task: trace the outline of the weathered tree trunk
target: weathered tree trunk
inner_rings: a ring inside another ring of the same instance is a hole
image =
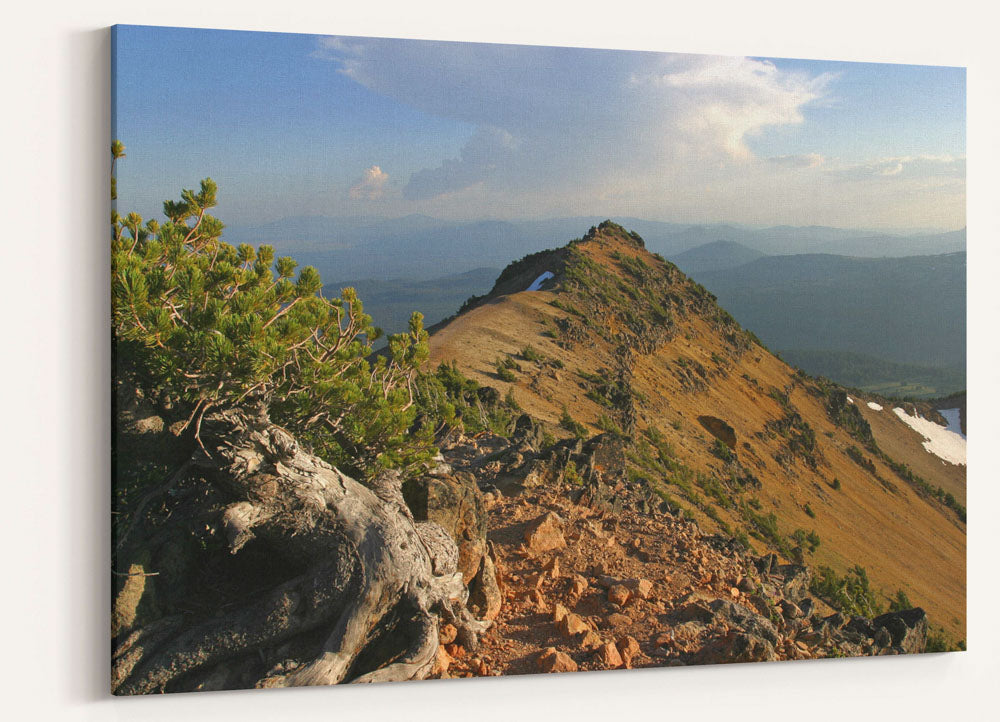
[[[288,569],[307,569],[219,613],[193,619],[187,614],[168,616],[120,634],[113,654],[112,691],[116,694],[139,694],[175,689],[203,689],[250,685],[270,687],[420,679],[428,674],[436,657],[440,619],[456,624],[467,647],[475,647],[477,636],[488,624],[476,621],[465,607],[468,592],[457,569],[457,545],[436,522],[415,522],[401,495],[399,474],[384,472],[369,489],[300,448],[292,435],[266,420],[229,412],[206,419],[202,432],[207,452],[197,449],[193,466],[230,501],[221,514],[229,551],[236,555],[251,541],[273,559],[296,560]],[[309,652],[265,669],[263,648]],[[232,669],[244,670],[238,682]]]

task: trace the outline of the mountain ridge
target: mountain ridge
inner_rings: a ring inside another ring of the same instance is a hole
[[[716,303],[714,296],[668,261],[648,251],[641,237],[607,221],[568,245],[532,254],[506,267],[489,294],[469,301],[459,315],[435,329],[431,337],[431,362],[452,362],[472,379],[511,395],[519,406],[558,435],[610,432],[633,438],[628,473],[679,511],[724,534],[748,534],[757,544],[792,551],[795,535],[813,530],[824,541],[811,559],[818,565],[845,570],[862,563],[883,587],[903,589],[954,634],[964,637],[964,522],[938,500],[947,493],[964,495],[964,468],[935,463],[918,436],[888,409],[877,411],[826,382],[807,377],[773,356]],[[545,271],[554,274],[539,291],[524,291]],[[920,485],[945,489],[937,498]],[[907,470],[918,466],[926,480]]]
[[[257,225],[232,225],[226,234],[237,242],[274,244],[280,254],[291,253],[302,263],[316,266],[324,278],[389,278],[400,276],[421,280],[483,266],[503,266],[524,255],[547,248],[552,238],[570,238],[579,228],[598,224],[599,216],[533,220],[482,219],[467,221],[449,221],[416,214],[397,218],[299,216]],[[788,254],[811,250],[851,255],[897,257],[926,252],[930,249],[953,251],[965,249],[965,230],[933,235],[917,234],[905,235],[820,227],[758,229],[730,224],[682,224],[619,216],[617,220],[641,233],[650,249],[669,257],[710,242],[725,240],[737,242],[766,254]]]

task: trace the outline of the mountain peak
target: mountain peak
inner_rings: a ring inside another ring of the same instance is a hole
[[[544,292],[555,296],[548,302],[556,308],[576,308],[579,315],[599,320],[589,329],[610,344],[643,347],[657,343],[675,330],[677,316],[695,312],[722,319],[727,326],[737,327],[731,317],[718,309],[714,297],[701,286],[687,278],[676,266],[659,255],[648,251],[641,235],[607,219],[564,246],[531,254],[509,265],[502,271],[489,294],[468,299],[459,314],[514,294]]]
[[[587,243],[610,244],[621,243],[645,250],[645,243],[639,234],[634,231],[630,231],[621,225],[610,220],[605,220],[596,226],[592,226],[579,243]]]
[[[628,367],[635,359],[667,347],[678,335],[690,335],[693,326],[717,339],[720,348],[709,353],[719,359],[719,351],[735,361],[754,344],[755,338],[741,329],[734,319],[717,305],[715,297],[660,255],[647,251],[640,235],[612,221],[605,221],[562,247],[531,254],[505,267],[489,294],[468,299],[457,317],[443,327],[431,342],[443,356],[450,351],[445,339],[457,333],[475,335],[477,357],[501,350],[497,342],[500,334],[524,341],[540,334],[550,340],[562,362],[580,365],[582,354],[593,367],[583,372],[617,377],[623,389],[632,372]],[[624,430],[631,430],[638,417],[633,401],[622,394],[612,407],[589,406],[582,418],[594,425],[603,414]],[[543,418],[559,415],[548,399],[545,409],[533,409]],[[703,385],[685,369],[682,374],[692,387]],[[490,363],[485,356],[478,363]],[[700,361],[693,368],[704,368]]]
[[[961,617],[963,570],[959,555],[939,551],[963,548],[964,528],[956,513],[925,488],[956,488],[963,470],[930,461],[920,439],[891,412],[866,405],[867,398],[819,379],[811,379],[774,356],[717,304],[716,298],[669,261],[645,249],[641,237],[607,220],[566,245],[526,256],[503,270],[489,295],[469,300],[461,313],[435,330],[430,339],[430,363],[452,363],[475,383],[492,388],[538,422],[552,438],[606,434],[622,439],[627,470],[613,494],[635,491],[715,532],[802,562],[807,557],[841,572],[864,560],[880,587],[890,590],[907,586],[941,625]],[[939,558],[932,575],[917,580],[897,550],[903,544],[916,555]],[[802,545],[809,533],[823,543]],[[949,625],[957,635],[963,633],[958,623]],[[885,399],[871,399],[881,409]],[[538,469],[527,477],[542,478]]]

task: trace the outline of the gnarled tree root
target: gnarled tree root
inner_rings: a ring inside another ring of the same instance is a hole
[[[475,620],[465,607],[468,592],[457,569],[458,552],[455,543],[437,523],[415,521],[403,501],[398,474],[384,472],[369,489],[300,448],[291,435],[267,421],[229,412],[208,418],[202,433],[209,456],[199,449],[195,459],[207,477],[233,501],[222,514],[230,551],[235,554],[252,541],[280,559],[309,560],[308,571],[271,588],[223,615],[192,620],[181,616],[166,617],[121,636],[113,655],[112,690],[115,694],[138,694],[175,689],[221,688],[233,682],[220,682],[217,671],[224,662],[250,670],[251,686],[272,687],[403,680],[427,677],[436,657],[440,618],[456,625],[467,645],[475,647],[477,637],[489,624]],[[310,658],[292,659],[276,668],[264,669],[261,648],[274,648],[292,639],[312,641]]]

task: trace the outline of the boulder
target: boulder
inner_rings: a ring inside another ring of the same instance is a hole
[[[892,646],[892,636],[886,628],[882,627],[877,630],[877,631],[874,637],[874,641],[875,645],[881,648],[884,648]]]
[[[526,488],[531,488],[539,486],[548,486],[562,479],[562,469],[553,465],[552,461],[546,461],[539,459],[532,459],[524,463],[523,470],[523,477],[521,481],[521,485]]]
[[[621,627],[630,628],[634,624],[634,620],[630,617],[624,614],[618,613],[612,613],[606,617],[605,621],[606,625],[604,626],[611,628],[617,628]]]
[[[546,673],[569,672],[577,671],[578,667],[571,657],[564,653],[557,650],[553,647],[549,647],[542,651],[537,660],[537,666],[540,671]]]
[[[794,602],[805,599],[809,594],[809,589],[811,581],[811,572],[806,566],[794,564],[780,565],[773,572],[782,578],[781,582],[782,596]]]
[[[609,642],[601,645],[598,649],[594,657],[596,662],[604,669],[616,669],[624,665],[624,661],[615,644]]]
[[[866,618],[858,616],[853,616],[843,629],[845,635],[849,641],[856,643],[862,643],[866,640],[874,637],[876,632],[875,628],[870,620]]]
[[[565,615],[558,623],[559,630],[566,636],[573,636],[591,631],[589,624],[580,616],[576,613],[570,612]]]
[[[454,661],[448,653],[443,645],[439,645],[436,657],[431,672],[431,676],[442,676],[446,675],[451,664]]]
[[[541,450],[543,444],[544,432],[543,427],[535,422],[529,414],[522,414],[515,422],[514,429],[511,438],[512,442],[525,445],[533,451],[537,451]]]
[[[780,599],[778,604],[784,617],[789,620],[799,618],[804,616],[802,611],[799,606],[784,599]]]
[[[754,562],[761,574],[766,575],[771,574],[773,569],[776,569],[778,565],[778,556],[772,552],[759,558]]]
[[[708,605],[715,618],[723,620],[731,627],[739,629],[751,635],[762,639],[773,645],[778,644],[778,633],[771,621],[741,605],[725,599],[719,599]]]
[[[620,437],[612,434],[602,434],[584,443],[581,453],[584,460],[576,462],[584,487],[570,496],[576,503],[593,509],[615,514],[622,512],[623,497],[621,493],[626,475],[624,443]]]
[[[910,654],[923,652],[926,646],[928,626],[927,616],[923,609],[918,607],[913,609],[887,613],[875,618],[871,624],[878,630],[886,630],[889,634],[892,648],[901,653]]]
[[[756,592],[756,586],[754,582],[750,577],[745,576],[740,578],[737,586],[740,591],[748,594]]]
[[[628,588],[625,585],[617,584],[609,588],[607,597],[609,601],[620,606],[624,606],[629,599],[631,594]]]
[[[632,636],[626,635],[618,640],[617,645],[617,649],[622,659],[623,663],[626,668],[631,668],[632,662],[640,652],[640,647],[638,641]]]
[[[593,480],[608,484],[612,484],[623,478],[626,472],[624,443],[621,438],[611,434],[601,434],[588,442],[583,452],[588,456],[588,464]]]
[[[404,498],[416,521],[432,521],[443,527],[457,544],[459,560],[458,567],[463,576],[464,583],[469,584],[479,571],[482,559],[486,551],[486,536],[487,514],[484,500],[472,474],[459,472],[443,476],[427,476],[407,482],[403,485]]]
[[[752,634],[731,629],[729,632],[714,639],[697,652],[693,660],[694,664],[713,664],[757,662],[778,660],[773,643]]]
[[[445,645],[453,643],[457,636],[457,630],[455,626],[451,624],[445,624],[440,628],[439,635],[439,642],[441,645]]]
[[[644,579],[634,579],[632,580],[627,580],[625,583],[628,588],[633,595],[645,600],[651,596],[653,588],[653,584],[650,580]]]
[[[537,554],[567,546],[563,532],[563,523],[561,518],[553,512],[549,512],[530,523],[524,537],[527,547],[531,552]]]
[[[492,558],[487,554],[482,557],[480,569],[469,585],[469,592],[468,607],[478,619],[491,620],[496,618],[502,606],[502,598],[497,579],[496,569]]]

